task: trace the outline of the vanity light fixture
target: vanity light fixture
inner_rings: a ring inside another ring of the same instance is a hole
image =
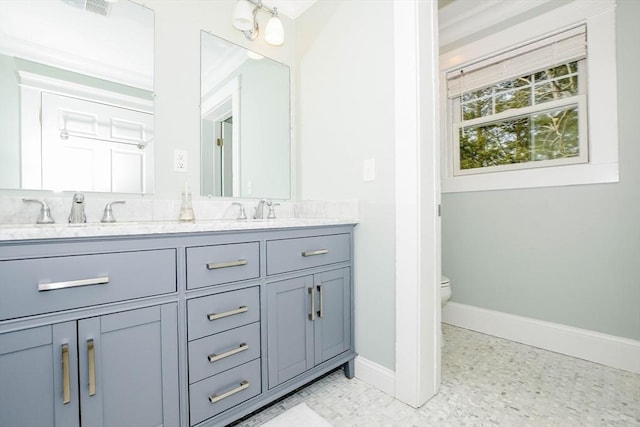
[[[256,17],[258,11],[262,10],[272,15],[267,23],[265,34],[265,41],[270,44],[278,47],[284,43],[284,30],[283,25],[278,15],[276,6],[272,8],[262,3],[262,0],[237,0],[234,10],[232,23],[235,28],[243,32],[246,38],[252,41],[256,39],[259,33],[259,26]]]

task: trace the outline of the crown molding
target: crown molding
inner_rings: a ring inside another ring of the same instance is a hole
[[[486,0],[480,2],[476,0],[457,0],[439,9],[439,46],[445,46],[455,41],[483,30],[501,22],[550,2],[552,0],[523,0],[519,1],[507,0]]]

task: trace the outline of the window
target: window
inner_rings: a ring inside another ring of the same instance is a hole
[[[574,2],[441,55],[443,124],[442,192],[450,192],[581,184],[618,181],[617,122],[616,107],[614,4],[610,2],[594,3],[587,6],[580,2]]]
[[[454,175],[460,175],[588,162],[588,153],[586,123],[586,86],[584,82],[586,63],[586,38],[583,26],[506,53],[497,58],[491,58],[449,73],[447,80],[451,119],[454,154]]]

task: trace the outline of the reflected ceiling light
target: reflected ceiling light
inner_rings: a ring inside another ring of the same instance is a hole
[[[256,60],[260,60],[264,58],[264,56],[250,50],[247,50],[247,56],[252,59]]]
[[[278,15],[277,8],[272,8],[263,4],[261,0],[238,0],[234,8],[232,24],[237,29],[243,32],[246,38],[252,41],[256,39],[259,33],[259,26],[256,17],[258,11],[262,10],[272,15],[267,24],[265,34],[265,41],[271,45],[279,46],[284,43],[284,30],[283,25]]]

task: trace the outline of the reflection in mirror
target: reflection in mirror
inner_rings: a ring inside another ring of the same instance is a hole
[[[153,193],[154,154],[153,131],[153,72],[154,20],[153,11],[131,1],[108,2],[103,0],[32,0],[28,1],[0,1],[0,162],[0,188],[133,193]]]
[[[256,54],[206,32],[201,32],[201,194],[207,196],[240,197],[263,197],[286,199],[290,198],[290,82],[288,66]]]

